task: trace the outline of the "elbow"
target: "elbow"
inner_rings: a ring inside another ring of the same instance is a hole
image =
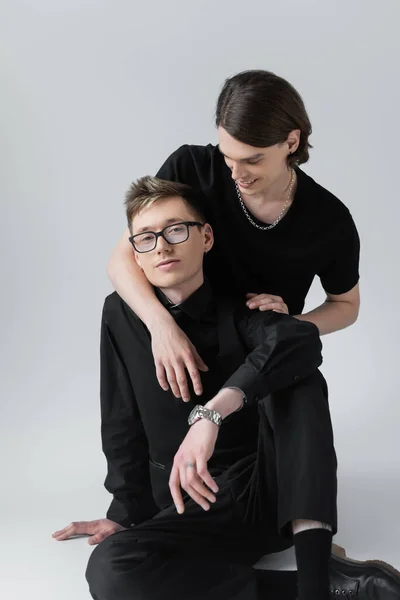
[[[110,259],[107,266],[107,275],[110,281],[114,284],[116,280],[116,267],[115,263],[114,254],[113,254]]]
[[[353,325],[358,319],[360,310],[360,304],[359,302],[357,303],[351,303],[348,312],[347,322],[345,326],[346,327]]]
[[[353,313],[353,319],[352,324],[354,324],[358,319],[360,311],[360,304],[358,301],[357,305],[355,305]]]
[[[122,253],[118,245],[114,250],[109,260],[107,267],[107,276],[115,288],[118,280],[118,275],[120,270],[120,266],[123,259]]]

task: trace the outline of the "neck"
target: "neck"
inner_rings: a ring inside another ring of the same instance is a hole
[[[203,272],[202,270],[190,279],[175,286],[167,287],[163,287],[159,286],[159,288],[165,295],[173,304],[179,304],[183,302],[188,298],[198,289],[204,284],[204,277]]]

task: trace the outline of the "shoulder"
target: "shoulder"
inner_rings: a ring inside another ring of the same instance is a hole
[[[221,155],[217,146],[211,144],[205,145],[193,145],[185,144],[176,149],[167,159],[157,173],[157,177],[203,188],[207,188],[212,182],[213,178],[214,165],[221,160]]]
[[[310,220],[310,225],[314,224],[327,235],[334,234],[343,230],[351,231],[355,229],[354,221],[350,211],[346,205],[333,193],[314,180],[312,177],[300,169],[298,169],[298,186],[300,198],[300,204],[306,208],[304,212],[306,218]]]
[[[191,161],[196,164],[209,164],[218,153],[219,155],[218,147],[211,144],[205,145],[196,145],[184,144],[174,151],[169,157],[170,160],[181,161]]]
[[[112,294],[108,295],[105,299],[103,307],[103,318],[107,323],[112,324],[118,323],[121,319],[125,319],[128,317],[139,322],[141,322],[139,318],[124,301],[118,294],[117,292],[113,292]]]

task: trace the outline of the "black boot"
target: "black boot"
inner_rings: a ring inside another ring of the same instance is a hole
[[[330,564],[330,591],[332,598],[355,598],[358,600],[400,600],[400,574],[395,568],[388,564],[377,560],[373,560],[361,562],[345,557],[339,557],[332,554]]]

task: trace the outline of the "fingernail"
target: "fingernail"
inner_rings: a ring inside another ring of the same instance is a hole
[[[255,304],[253,303],[251,303],[247,306],[250,308],[254,308],[255,306]]]
[[[183,510],[182,507],[178,506],[176,506],[176,509],[179,514],[182,514]]]
[[[206,507],[204,504],[203,508],[206,512],[207,511],[209,510],[209,506],[207,505]]]

